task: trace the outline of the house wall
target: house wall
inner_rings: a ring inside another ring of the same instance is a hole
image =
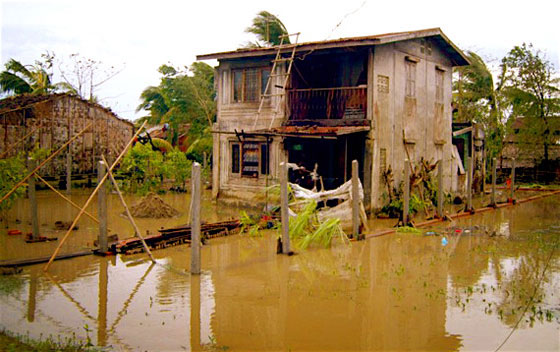
[[[403,180],[405,159],[409,158],[415,165],[422,158],[434,162],[441,159],[444,164],[444,189],[453,192],[457,165],[451,160],[452,82],[452,63],[433,41],[416,39],[371,47],[368,56],[368,85],[366,118],[371,121],[371,129],[365,144],[364,181],[367,208],[378,209],[386,203],[387,186],[382,179],[382,170],[392,167],[396,187]],[[284,104],[280,104],[277,114],[273,111],[278,98],[273,98],[265,105],[261,114],[257,116],[259,103],[233,103],[231,69],[270,65],[269,58],[221,61],[216,73],[218,83],[218,120],[214,127],[214,131],[255,131],[280,126],[284,115]],[[214,162],[213,187],[214,197],[223,196],[247,197],[260,190],[265,182],[274,183],[278,175],[276,167],[286,156],[280,139],[273,140],[270,150],[270,179],[240,179],[231,175],[231,155],[230,144],[238,138],[232,134],[219,134],[214,143]],[[415,105],[405,98],[407,56],[416,62],[415,91]],[[436,100],[436,79],[438,74],[442,74],[442,97]],[[283,85],[279,76],[273,84]],[[280,93],[278,88],[271,93]]]
[[[369,136],[374,139],[372,171],[372,208],[379,208],[386,202],[387,186],[383,180],[382,171],[391,166],[394,178],[394,185],[398,186],[404,175],[404,160],[409,158],[414,165],[422,158],[433,161],[444,160],[444,186],[447,191],[451,190],[452,165],[451,160],[451,104],[452,98],[451,82],[452,66],[450,62],[433,42],[430,55],[425,45],[422,53],[422,42],[418,39],[384,45],[376,46],[373,61],[373,99],[373,129]],[[407,56],[416,61],[416,81],[415,104],[405,97]],[[443,76],[443,95],[441,101],[443,108],[441,123],[436,123],[436,77],[438,70]]]
[[[96,163],[102,153],[111,164],[131,139],[135,129],[131,123],[120,119],[102,107],[71,96],[61,95],[34,105],[30,110],[26,111],[21,109],[0,115],[0,153],[36,127],[40,127],[35,133],[31,135],[26,143],[21,143],[7,155],[12,156],[27,150],[31,150],[37,144],[43,148],[48,148],[54,152],[70,138],[86,127],[88,123],[92,122],[92,128],[80,136],[70,145],[72,156],[72,174],[86,174],[95,173],[97,169]],[[56,176],[66,174],[66,152],[63,151],[41,169],[41,176]]]
[[[231,132],[226,134],[220,133],[215,133],[213,151],[213,197],[236,198],[248,200],[258,193],[268,184],[272,184],[278,180],[278,170],[277,165],[285,159],[283,148],[280,138],[273,138],[269,145],[270,170],[268,177],[251,178],[243,177],[231,173],[231,143],[239,141],[235,134],[230,133],[234,131],[243,132],[268,129],[281,126],[285,110],[284,102],[277,96],[270,97],[264,102],[260,114],[258,112],[260,101],[254,102],[233,102],[233,81],[232,70],[245,68],[264,67],[272,68],[271,61],[272,57],[249,60],[220,62],[216,70],[217,83],[218,89],[217,114],[218,118],[213,127],[213,131],[226,131]],[[284,76],[278,76],[271,79],[270,94],[277,94],[282,91],[274,86],[283,84]],[[284,64],[278,66],[275,74],[279,75],[287,71]],[[246,139],[252,141],[267,142],[264,137]]]

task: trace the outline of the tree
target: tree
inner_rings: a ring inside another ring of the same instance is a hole
[[[52,71],[54,56],[48,53],[42,55],[43,61],[36,61],[34,65],[25,65],[18,61],[12,58],[5,65],[5,70],[0,73],[0,92],[7,94],[22,94],[26,93],[35,94],[47,94],[56,90],[58,86],[51,84],[52,75]]]
[[[257,41],[253,43],[248,43],[247,47],[258,47],[279,45],[281,40],[280,35],[287,35],[288,31],[282,21],[272,14],[266,11],[261,11],[253,18],[252,25],[245,30],[245,32],[255,34],[257,38]],[[285,45],[290,43],[289,37],[285,37],[283,41]]]
[[[504,89],[504,93],[508,100],[510,115],[508,121],[510,125],[518,118],[523,118],[523,126],[519,129],[517,139],[520,148],[530,152],[534,151],[536,145],[542,145],[543,160],[547,165],[549,161],[549,149],[551,145],[556,144],[559,140],[557,133],[560,129],[560,93],[559,86],[560,80],[556,75],[553,65],[545,58],[540,50],[535,50],[531,44],[524,44],[516,46],[502,59],[501,66],[500,83]]]
[[[457,68],[453,88],[453,98],[457,111],[454,121],[461,122],[470,122],[481,124],[485,132],[486,140],[486,154],[488,159],[495,157],[502,151],[505,134],[502,113],[500,108],[502,100],[501,91],[501,85],[495,86],[492,74],[481,57],[472,51],[465,52],[472,65]]]
[[[207,138],[216,115],[216,108],[214,84],[214,72],[212,67],[204,63],[197,62],[181,71],[169,65],[162,65],[158,70],[162,76],[159,86],[148,86],[141,94],[141,104],[137,107],[137,111],[146,110],[149,114],[143,117],[139,121],[147,120],[151,124],[157,124],[168,123],[173,131],[170,142],[175,143],[177,138],[177,133],[181,124],[189,124],[188,138],[192,141]],[[195,153],[192,155],[198,155],[203,153]]]
[[[77,53],[68,56],[70,63],[68,64],[61,60],[58,63],[58,68],[63,81],[60,85],[64,89],[92,102],[97,102],[98,98],[95,94],[96,90],[102,85],[120,73],[123,69],[118,69],[113,66],[108,67],[101,62],[90,58],[86,58]]]

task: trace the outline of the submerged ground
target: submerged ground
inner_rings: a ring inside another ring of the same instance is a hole
[[[75,335],[112,350],[247,350],[404,350],[559,350],[560,316],[560,199],[559,195],[493,211],[423,229],[422,234],[398,233],[325,249],[318,248],[301,251],[290,257],[276,255],[276,232],[264,232],[262,237],[234,236],[211,240],[202,250],[202,276],[188,275],[191,248],[183,245],[153,252],[158,262],[153,266],[145,254],[111,257],[89,256],[54,262],[47,274],[42,271],[44,264],[25,267],[20,275],[0,277],[0,328],[37,338],[50,335],[65,337]],[[0,259],[49,256],[58,242],[26,244],[20,236],[7,236],[7,228],[0,231]],[[44,235],[61,237],[64,233],[53,229],[54,221],[71,219],[75,211],[49,193],[40,191],[40,216]],[[143,232],[186,222],[187,195],[167,195],[164,199],[184,213],[177,219],[138,221]],[[90,246],[97,235],[96,225],[85,217],[62,252],[72,252]],[[111,197],[109,227],[122,238],[132,235],[132,229],[120,215],[122,209],[116,197]],[[207,198],[203,207],[203,218],[212,221],[238,215],[239,210],[211,204]],[[29,228],[25,201],[21,200],[10,214],[9,228]],[[72,195],[74,201],[84,203],[86,195]]]

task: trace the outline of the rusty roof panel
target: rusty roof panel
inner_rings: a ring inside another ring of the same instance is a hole
[[[421,30],[381,34],[369,36],[354,37],[320,41],[308,42],[297,44],[298,51],[306,51],[323,50],[342,47],[363,46],[371,46],[418,38],[431,37],[439,37],[439,43],[451,57],[455,66],[461,66],[470,64],[467,58],[461,50],[450,41],[440,28],[430,28]],[[197,60],[218,59],[232,59],[248,57],[257,57],[261,56],[274,55],[279,47],[273,47],[251,48],[241,48],[236,50],[202,55],[197,55]],[[284,51],[291,51],[294,45],[286,45]]]

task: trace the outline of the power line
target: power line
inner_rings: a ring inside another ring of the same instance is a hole
[[[334,32],[334,31],[338,29],[346,18],[356,13],[362,9],[365,5],[367,2],[367,0],[364,0],[360,6],[359,7],[343,16],[343,17],[335,26],[332,30],[330,34],[328,35],[326,39],[330,39]]]

